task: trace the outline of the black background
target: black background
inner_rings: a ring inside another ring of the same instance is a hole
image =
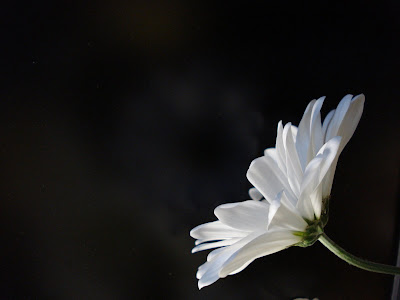
[[[194,226],[214,220],[213,210],[218,204],[246,200],[249,183],[244,175],[251,161],[262,154],[263,149],[274,146],[278,120],[298,124],[308,101],[326,95],[323,114],[334,108],[345,94],[366,94],[364,113],[355,134],[341,156],[335,178],[327,234],[351,253],[379,262],[395,265],[398,235],[399,124],[400,6],[397,1],[339,3],[323,1],[312,4],[264,1],[238,4],[231,2],[144,1],[54,2],[9,2],[1,7],[0,156],[1,169],[0,246],[1,275],[0,296],[5,299],[218,299],[289,299],[300,296],[327,299],[390,299],[393,277],[361,271],[339,260],[319,243],[306,249],[295,247],[256,261],[239,274],[222,279],[198,292],[195,274],[198,266],[205,261],[206,253],[190,254],[194,241],[188,234]]]

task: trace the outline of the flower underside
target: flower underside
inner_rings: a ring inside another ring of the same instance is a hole
[[[320,219],[314,218],[314,220],[309,220],[305,219],[308,225],[304,231],[297,231],[293,232],[294,235],[302,238],[302,241],[293,246],[306,247],[313,245],[319,238],[323,234],[323,230],[326,225],[328,221],[329,207],[329,202],[330,196],[323,198],[323,207]]]

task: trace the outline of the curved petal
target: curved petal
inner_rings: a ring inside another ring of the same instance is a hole
[[[225,251],[227,247],[220,247],[222,248],[218,248],[210,252],[207,256],[207,261],[210,261],[220,253],[223,251]]]
[[[240,240],[242,238],[230,238],[232,239],[221,240],[216,242],[212,242],[204,243],[200,244],[193,248],[191,252],[194,253],[201,251],[210,249],[220,247],[228,246],[233,244]]]
[[[249,195],[251,199],[258,201],[262,199],[263,197],[263,196],[255,187],[249,189]]]
[[[306,169],[301,187],[301,195],[298,204],[298,208],[307,215],[303,215],[309,219],[313,219],[314,215],[319,218],[321,213],[322,199],[322,195],[316,190],[322,182],[325,176],[329,170],[337,155],[341,140],[341,137],[334,137],[321,148],[318,154],[308,165]],[[313,215],[310,211],[310,203],[313,210]]]
[[[227,260],[223,265],[219,275],[221,278],[225,277],[230,274],[235,273],[238,269],[242,270],[244,265],[246,266],[256,259],[260,257],[268,255],[282,250],[299,242],[300,242],[301,238],[292,234],[292,232],[287,230],[280,231],[270,231],[263,234],[255,238],[242,247]]]
[[[226,204],[221,205],[216,208],[214,212],[215,214],[221,222],[233,228],[245,231],[254,231],[266,229],[268,224],[268,220],[269,204],[264,202],[258,201],[248,200],[248,201]]]
[[[330,135],[335,134],[343,137],[338,151],[338,154],[331,166],[329,171],[324,181],[322,189],[322,193],[323,197],[330,196],[332,186],[337,163],[338,157],[354,133],[357,126],[360,120],[363,110],[365,100],[365,96],[361,94],[353,98],[347,106],[348,99],[346,99],[346,103],[347,109],[343,116],[340,120],[340,124],[332,125],[333,129],[331,129]],[[326,138],[330,137],[329,136],[327,131]],[[331,123],[334,121],[332,119]],[[331,127],[331,125],[328,126]]]
[[[213,283],[220,278],[219,273],[220,270],[225,261],[229,259],[229,258],[234,252],[236,250],[231,248],[232,246],[226,247],[218,254],[211,260],[206,262],[198,268],[198,273],[197,271],[196,277],[199,279],[198,284],[198,288],[200,289]]]
[[[207,262],[200,266],[196,275],[199,280],[198,285],[199,289],[209,285],[221,278],[220,273],[222,267],[226,261],[242,247],[246,244],[250,242],[254,239],[264,233],[262,232],[255,232],[237,242],[233,245],[218,249],[215,250],[211,253],[215,252],[216,254],[211,257]]]
[[[308,154],[310,142],[310,130],[311,116],[312,110],[316,100],[312,100],[308,105],[299,124],[298,129],[296,140],[296,147],[302,168],[304,171],[308,161]]]
[[[292,125],[291,128],[292,133],[293,137],[293,140],[296,144],[296,141],[298,129],[296,126]]]
[[[333,183],[334,177],[335,172],[339,156],[339,153],[332,163],[326,175],[322,184],[322,198],[330,196]]]
[[[284,143],[284,129],[282,125],[282,121],[279,121],[277,130],[276,147],[276,152],[277,162],[279,167],[283,173],[287,173],[286,164],[286,153]]]
[[[335,112],[335,110],[333,110],[329,112],[325,118],[323,124],[322,129],[323,139],[324,137],[324,142],[328,141],[326,139],[326,132],[329,125],[332,119]]]
[[[219,240],[246,236],[249,233],[228,226],[224,224],[220,221],[215,221],[200,225],[196,227],[190,231],[190,236],[196,239],[205,240],[202,242],[208,241]]]
[[[350,105],[353,95],[349,94],[344,97],[340,102],[337,107],[330,123],[327,129],[326,136],[326,141],[330,140],[332,137],[337,136],[338,131],[342,121],[343,120]]]
[[[354,98],[351,102],[347,111],[341,123],[336,135],[342,136],[341,144],[339,149],[339,153],[341,153],[343,149],[348,142],[352,136],[360,120],[363,110],[365,99],[365,97],[362,93]]]
[[[278,156],[276,148],[268,148],[264,150],[264,154],[265,156],[269,156],[272,157],[278,164]]]
[[[296,202],[296,198],[293,193],[291,189],[286,176],[281,170],[276,163],[272,158],[267,156],[263,156],[254,160],[250,165],[246,175],[249,181],[262,193],[266,200],[271,203],[275,198],[277,194],[283,190],[287,193],[290,200],[294,203]]]
[[[298,201],[296,207],[300,212],[303,217],[309,220],[314,219],[314,208],[309,197],[308,191],[312,191],[313,188],[320,169],[323,159],[321,156],[317,156],[308,164],[305,173],[301,189],[302,191]]]
[[[288,181],[294,194],[298,197],[300,193],[300,185],[302,178],[303,174],[301,166],[297,152],[294,140],[293,141],[293,136],[291,123],[287,123],[284,128],[284,136],[286,156],[286,161],[287,173]]]
[[[310,132],[311,139],[310,140],[310,147],[312,151],[309,151],[314,158],[317,153],[322,146],[324,144],[322,132],[321,119],[320,111],[324,101],[325,97],[320,97],[316,102],[314,106],[313,107],[311,115]],[[310,161],[312,157],[308,157],[308,161]]]
[[[279,229],[290,229],[296,231],[304,231],[308,224],[304,220],[300,215],[298,210],[293,206],[287,198],[284,192],[283,192],[278,195],[276,200],[271,204],[270,210],[270,214],[268,228],[269,230]],[[274,211],[274,213],[271,217],[271,211]]]

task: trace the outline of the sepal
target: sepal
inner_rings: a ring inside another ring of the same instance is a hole
[[[292,233],[296,236],[302,237],[302,241],[293,246],[306,247],[313,245],[323,233],[323,230],[321,218],[316,220],[312,221],[307,220],[305,221],[309,224],[306,228],[304,232],[297,231]]]

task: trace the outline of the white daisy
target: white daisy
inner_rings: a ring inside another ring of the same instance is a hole
[[[254,200],[220,205],[214,211],[219,220],[198,226],[191,231],[190,235],[197,240],[192,252],[215,248],[207,257],[207,262],[199,267],[197,274],[199,288],[212,284],[219,279],[239,272],[257,258],[274,253],[294,245],[306,247],[314,243],[322,233],[327,221],[328,202],[338,157],[353,134],[363,112],[364,95],[355,96],[347,95],[341,101],[336,109],[330,112],[321,124],[320,111],[324,97],[309,102],[298,128],[288,123],[284,126],[279,121],[275,148],[266,149],[263,156],[254,160],[251,164],[246,176],[255,187],[249,190],[250,197]]]

